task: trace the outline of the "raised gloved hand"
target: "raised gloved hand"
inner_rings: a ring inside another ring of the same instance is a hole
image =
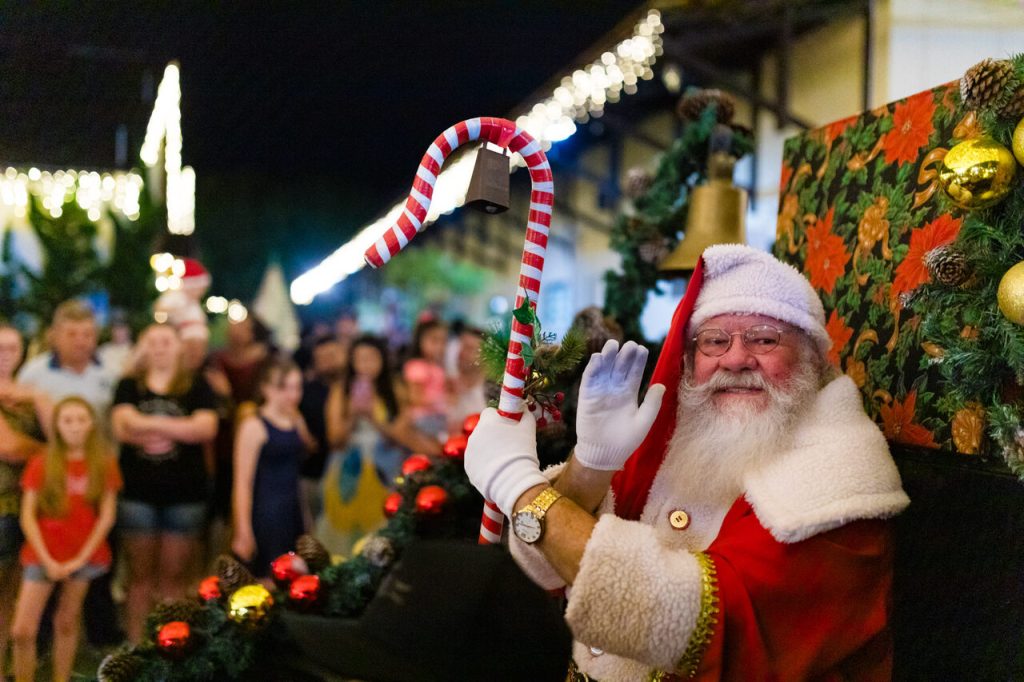
[[[481,413],[480,420],[469,438],[464,459],[465,470],[471,482],[485,498],[495,503],[506,516],[511,516],[516,501],[526,490],[537,485],[547,485],[548,481],[540,472],[536,443],[536,425],[534,416],[527,410],[519,422],[514,422],[499,415],[495,409],[489,408]]]
[[[637,398],[648,355],[647,349],[631,341],[624,344],[620,351],[618,341],[608,340],[601,352],[593,354],[583,374],[577,408],[576,427],[578,441],[575,450],[575,459],[588,468],[607,471],[617,471],[645,438],[659,411],[665,390],[663,384],[650,385],[642,405],[637,406]]]

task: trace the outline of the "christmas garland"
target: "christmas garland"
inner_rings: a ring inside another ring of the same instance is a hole
[[[679,234],[684,225],[691,190],[707,178],[707,159],[712,133],[718,125],[727,125],[732,132],[728,151],[737,159],[754,149],[751,130],[731,124],[735,106],[728,97],[716,90],[693,90],[683,96],[676,111],[684,123],[682,132],[660,159],[656,174],[652,177],[643,168],[629,171],[626,192],[633,202],[616,218],[609,245],[622,256],[622,272],[610,271],[605,272],[606,290],[605,311],[621,324],[627,338],[643,341],[639,320],[650,290],[656,289],[659,277],[657,265],[679,242]]]
[[[1011,470],[1024,479],[1024,427],[1021,416],[1024,405],[1024,281],[1024,189],[1018,164],[1024,162],[1024,54],[1008,60],[984,60],[966,72],[960,82],[960,107],[975,113],[981,134],[955,146],[944,155],[938,178],[948,200],[967,212],[955,241],[930,251],[924,259],[932,280],[909,294],[905,301],[919,317],[928,357],[922,363],[936,363],[947,385],[938,407],[950,416],[954,443],[961,452],[978,452],[980,443],[967,442],[979,422],[985,422],[988,433]]]

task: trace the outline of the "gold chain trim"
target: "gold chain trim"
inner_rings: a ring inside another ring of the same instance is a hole
[[[719,606],[717,574],[715,565],[712,559],[705,553],[695,553],[694,555],[701,569],[701,608],[693,632],[684,653],[676,668],[688,677],[692,677],[696,674],[700,662],[712,638],[714,631],[714,627],[718,622]]]

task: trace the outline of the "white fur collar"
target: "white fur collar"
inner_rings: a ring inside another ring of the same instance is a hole
[[[910,504],[884,438],[877,425],[864,412],[860,394],[852,380],[844,375],[824,387],[797,426],[792,447],[764,467],[747,475],[744,482],[745,493],[758,518],[777,540],[784,543],[795,543],[855,520],[891,517]]]

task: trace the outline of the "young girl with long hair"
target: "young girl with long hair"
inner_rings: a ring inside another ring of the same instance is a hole
[[[21,552],[23,575],[16,606],[13,628],[15,680],[29,682],[34,679],[36,664],[36,639],[43,610],[56,582],[62,584],[54,620],[53,680],[69,680],[77,648],[82,605],[90,581],[109,571],[112,554],[106,538],[115,520],[117,491],[121,488],[120,473],[111,449],[102,436],[94,411],[85,400],[73,395],[59,402],[53,412],[53,436],[45,454],[30,460],[22,479],[21,524],[26,540]]]
[[[383,340],[368,334],[354,340],[343,379],[332,386],[324,409],[328,442],[333,452],[324,479],[324,514],[317,527],[317,535],[334,553],[345,554],[360,536],[374,529],[383,522],[382,504],[399,472],[402,460],[410,451],[440,455],[440,445],[414,428],[409,410],[402,409],[394,388],[394,379],[387,360],[387,349]]]
[[[120,462],[126,484],[118,509],[118,525],[128,562],[127,632],[132,643],[141,641],[144,621],[156,598],[177,598],[185,595],[192,563],[198,551],[200,536],[206,522],[209,479],[204,462],[203,445],[215,437],[217,430],[216,398],[203,377],[183,367],[181,342],[175,329],[162,323],[148,326],[139,337],[134,373],[121,380],[116,390],[111,419],[114,436],[120,444]]]
[[[265,578],[269,573],[270,563],[278,556],[294,549],[296,540],[306,529],[300,493],[299,471],[302,460],[316,447],[298,407],[302,396],[303,380],[300,368],[290,360],[275,357],[264,369],[259,380],[261,403],[257,413],[245,417],[239,426],[235,441],[234,520],[232,551],[241,559],[250,563],[254,575]]]

